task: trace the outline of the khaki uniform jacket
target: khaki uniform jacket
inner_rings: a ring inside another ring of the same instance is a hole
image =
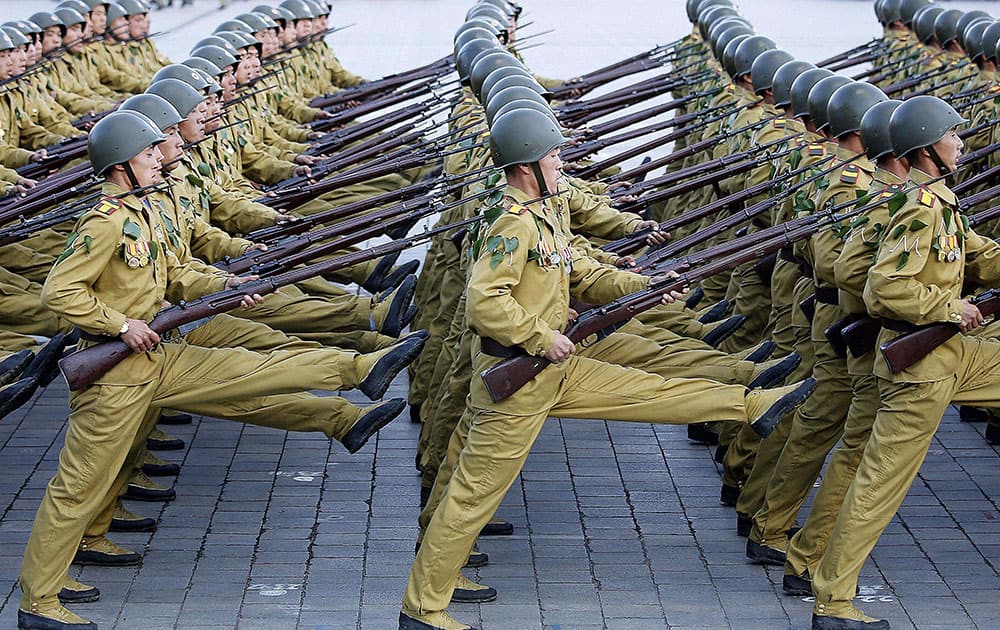
[[[863,156],[833,172],[829,186],[818,195],[816,206],[818,212],[833,206],[856,202],[870,187],[876,166]],[[836,287],[835,264],[843,246],[843,240],[839,228],[835,226],[818,231],[810,239],[813,261],[814,281],[818,287]],[[855,156],[851,152],[838,148],[838,159],[845,160]],[[839,212],[849,212],[853,206],[849,206]]]
[[[869,270],[864,299],[869,312],[876,316],[904,321],[914,325],[942,322],[957,323],[961,321],[962,288],[968,273],[969,279],[985,286],[996,286],[1000,281],[1000,245],[975,233],[968,225],[967,218],[959,213],[956,195],[941,181],[929,183],[932,178],[918,169],[910,169],[910,179],[919,187],[907,194],[906,202],[890,219],[874,265]],[[927,357],[895,375],[890,374],[884,361],[875,361],[875,375],[896,382],[931,382],[954,376],[961,365],[962,343],[955,336]],[[883,327],[878,340],[880,345],[900,334]]]
[[[529,199],[523,191],[507,186],[502,204],[494,210],[500,214],[483,230],[474,248],[474,261],[467,290],[466,318],[470,329],[477,335],[491,338],[506,346],[519,346],[532,355],[542,355],[553,345],[555,332],[566,329],[570,296],[591,304],[603,304],[648,286],[649,278],[601,264],[573,250],[566,235],[567,229],[560,224],[561,216],[547,201],[523,205]]]

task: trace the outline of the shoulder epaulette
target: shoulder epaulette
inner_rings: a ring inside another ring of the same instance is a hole
[[[517,215],[521,215],[525,214],[528,210],[528,208],[519,204],[513,203],[507,207],[506,211],[511,214]]]
[[[784,129],[787,123],[787,119],[782,117],[772,119],[772,127],[776,129]]]
[[[920,187],[917,193],[917,199],[918,203],[929,208],[933,208],[936,201],[936,196],[924,187]]]
[[[858,166],[853,164],[848,164],[843,167],[840,177],[840,182],[848,184],[856,184],[859,178],[860,170]]]
[[[810,143],[808,147],[808,155],[812,157],[822,157],[826,155],[826,150],[825,146],[821,143]]]
[[[94,210],[108,216],[112,215],[123,206],[123,202],[119,199],[112,197],[106,197],[99,202],[95,207]]]

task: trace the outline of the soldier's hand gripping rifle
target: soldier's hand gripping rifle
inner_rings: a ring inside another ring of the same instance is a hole
[[[374,246],[370,248],[288,271],[271,277],[247,282],[237,287],[211,294],[190,302],[182,302],[159,312],[149,324],[150,329],[162,336],[173,329],[238,308],[246,296],[270,294],[282,287],[336,271],[407,249],[439,234],[463,227],[482,219],[479,216],[432,229],[411,237]],[[75,391],[90,385],[134,353],[124,342],[117,338],[108,337],[108,341],[79,350],[60,360],[59,364],[71,390]]]
[[[46,157],[15,169],[20,176],[32,179],[38,179],[53,171],[57,170],[70,161],[87,156],[87,136],[75,138],[70,138],[46,148]]]

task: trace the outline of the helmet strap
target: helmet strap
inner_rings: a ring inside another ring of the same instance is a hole
[[[137,190],[141,188],[141,187],[129,162],[125,162],[123,165],[125,173],[128,178],[133,190]]]
[[[536,161],[531,163],[531,168],[539,188],[539,196],[547,196],[551,193],[548,190],[538,161]]]
[[[926,148],[931,159],[938,168],[941,175],[949,174],[953,171],[944,164],[937,152],[932,145],[928,145]]]

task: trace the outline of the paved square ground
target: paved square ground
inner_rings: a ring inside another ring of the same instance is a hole
[[[72,569],[78,579],[100,586],[103,600],[76,608],[106,629],[393,629],[412,554],[419,482],[412,464],[418,429],[403,417],[355,456],[317,436],[289,434],[205,418],[170,431],[187,441],[187,449],[165,456],[182,463],[175,502],[130,504],[134,512],[160,517],[156,534],[114,534],[115,541],[145,554],[137,569]],[[547,423],[520,478],[499,512],[516,525],[515,536],[481,541],[494,562],[470,576],[500,589],[495,604],[452,607],[457,617],[490,630],[718,628],[759,629],[808,627],[809,601],[780,595],[780,571],[747,564],[732,510],[719,505],[719,471],[708,448],[687,442],[684,428],[552,419]],[[864,569],[860,605],[869,613],[891,619],[894,628],[1000,628],[1000,530],[998,452],[983,442],[981,425],[964,424],[949,410],[913,489]],[[525,57],[540,74],[568,77],[680,37],[686,29],[681,1],[604,2],[526,1],[534,30],[557,29]],[[15,583],[23,548],[37,504],[56,465],[67,412],[65,385],[56,383],[0,425],[0,590],[0,628],[14,628],[19,591]],[[334,36],[334,45],[346,67],[373,78],[445,55],[453,32],[470,3],[451,0],[346,0],[336,3],[334,24],[359,24]],[[785,49],[813,61],[866,41],[878,33],[869,3],[834,0],[746,0],[742,11]],[[215,0],[196,0],[194,7],[153,13],[154,29],[169,31],[157,42],[172,59],[184,59],[191,43],[210,32],[218,22],[256,5],[238,1],[219,12]],[[16,3],[27,14],[54,6],[46,0]],[[991,9],[988,3],[954,2],[950,6]],[[400,378],[389,394],[405,396],[406,383]]]

